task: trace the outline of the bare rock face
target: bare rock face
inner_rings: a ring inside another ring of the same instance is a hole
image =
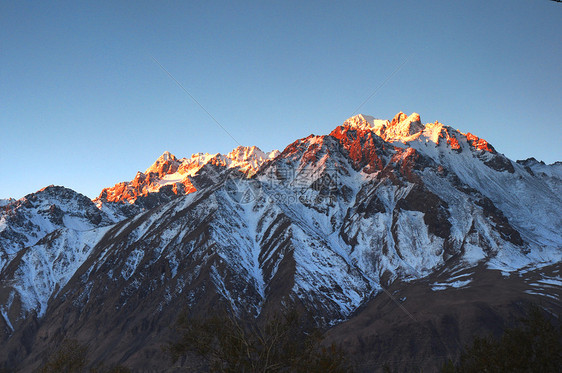
[[[464,341],[473,327],[489,330],[512,315],[519,301],[545,301],[553,312],[562,311],[547,287],[560,282],[560,273],[547,269],[562,261],[562,223],[558,217],[562,208],[556,171],[535,162],[513,163],[484,140],[436,122],[423,125],[418,114],[399,113],[391,121],[358,114],[325,136],[312,135],[289,144],[282,152],[265,153],[255,147],[239,147],[227,155],[199,153],[181,160],[167,152],[134,179],[103,190],[95,202],[62,187],[51,187],[2,207],[0,218],[0,252],[3,256],[0,281],[0,356],[6,367],[28,370],[39,368],[50,346],[71,338],[91,346],[89,358],[94,362],[121,363],[135,370],[157,370],[169,363],[161,353],[161,345],[174,338],[169,327],[184,309],[201,316],[222,305],[238,314],[262,315],[290,302],[312,313],[320,326],[335,326],[329,335],[333,340],[348,343],[353,353],[372,362],[401,353],[411,359],[441,355],[453,341]],[[409,340],[409,329],[423,342],[419,347]],[[497,285],[506,292],[489,290]],[[410,369],[397,363],[395,369]],[[459,350],[447,350],[452,357]]]
[[[373,173],[382,169],[383,163],[381,156],[388,153],[387,147],[381,139],[368,129],[360,129],[344,124],[331,132],[330,136],[338,139],[344,150],[353,162],[352,166],[356,170],[363,170],[367,173]]]

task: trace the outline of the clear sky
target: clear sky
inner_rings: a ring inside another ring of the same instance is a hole
[[[562,159],[562,4],[547,0],[461,1],[426,1],[304,2],[300,1],[210,2],[82,2],[0,1],[0,198],[21,197],[50,184],[66,186],[94,198],[103,188],[133,178],[137,171],[144,171],[165,149],[182,158],[197,152],[226,153],[238,145],[152,60],[157,59],[242,145],[258,145],[262,150],[281,149],[294,140],[312,134],[326,134],[340,124],[406,60],[405,64],[359,111],[382,119],[390,119],[399,111],[420,113],[424,123],[436,120],[487,139],[496,149],[514,160],[533,156],[548,163]]]

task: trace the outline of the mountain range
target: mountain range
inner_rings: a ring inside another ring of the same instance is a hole
[[[0,200],[0,361],[6,368],[27,371],[40,367],[50,348],[68,338],[87,344],[92,362],[120,363],[136,371],[164,371],[169,364],[160,348],[174,337],[170,327],[186,307],[193,315],[204,315],[219,305],[257,318],[290,302],[311,313],[318,324],[327,329],[326,340],[340,343],[358,362],[358,371],[377,371],[386,366],[403,371],[433,370],[448,358],[454,358],[475,333],[497,333],[525,312],[525,304],[536,303],[556,314],[560,314],[562,242],[562,162],[547,165],[536,160],[511,161],[483,139],[438,122],[423,124],[419,115],[400,113],[388,121],[361,114],[350,118],[326,135],[311,135],[289,144],[283,151],[264,152],[258,148],[239,146],[227,155],[199,153],[180,159],[166,151],[144,172],[138,172],[133,180],[103,189],[94,200],[61,186],[50,186],[19,200]]]

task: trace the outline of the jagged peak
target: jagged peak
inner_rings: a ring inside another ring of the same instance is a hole
[[[421,123],[421,119],[419,114],[415,112],[408,116],[404,112],[400,111],[394,117],[391,121],[385,121],[374,125],[372,130],[386,141],[402,141],[410,139],[411,137],[420,133],[424,130],[425,126]]]
[[[388,123],[388,121],[384,120],[377,119],[372,116],[364,114],[358,114],[351,117],[344,121],[344,125],[348,125],[352,127],[367,128],[372,128],[383,123]]]
[[[516,162],[520,164],[527,165],[534,165],[538,164],[542,165],[546,165],[547,164],[543,161],[540,161],[535,158],[535,157],[531,157],[523,160],[517,160]]]
[[[394,126],[394,125],[398,124],[403,121],[407,118],[407,116],[404,112],[400,111],[401,112],[397,113],[391,121],[390,124]]]
[[[265,153],[257,146],[244,146],[240,145],[234,149],[229,153],[225,156],[234,160],[241,160],[250,158],[254,156],[261,157],[266,157]]]
[[[51,184],[38,190],[37,192],[31,193],[25,196],[24,198],[27,198],[28,196],[35,195],[35,196],[43,194],[49,195],[58,194],[75,195],[82,196],[82,194],[74,190],[64,186]]]
[[[273,159],[277,157],[277,156],[282,153],[279,150],[275,149],[271,151],[266,153],[266,154],[269,159]]]
[[[147,170],[146,168],[145,174],[149,175],[151,173],[156,173],[160,177],[164,176],[163,175],[176,172],[177,168],[181,163],[175,156],[168,151],[165,151]]]
[[[220,157],[222,155],[219,153],[206,153],[198,152],[200,153],[195,153],[191,155],[191,156],[187,161],[187,163],[192,163],[201,165],[216,157]],[[186,163],[185,159],[184,158],[184,163]]]
[[[372,116],[364,114],[358,114],[351,117],[344,121],[344,125],[348,125],[356,127],[369,127],[375,129],[380,129],[383,131],[388,128],[397,127],[410,127],[410,125],[414,124],[414,128],[417,132],[421,131],[424,127],[421,122],[421,118],[419,114],[415,112],[408,116],[404,112],[400,111],[394,117],[391,121],[378,119]]]
[[[36,193],[42,192],[47,190],[56,188],[57,187],[61,188],[61,186],[56,186],[53,184],[51,184],[38,190]]]
[[[372,116],[364,114],[357,114],[347,119],[344,123],[354,124],[361,123],[367,123],[372,125],[375,120],[376,119]]]
[[[0,207],[2,207],[10,204],[16,201],[14,198],[8,197],[10,198],[0,199]]]
[[[419,123],[421,126],[421,119],[419,114],[415,112],[408,116],[404,113],[402,112],[397,113],[390,123],[390,126],[404,126],[409,125],[413,123]]]
[[[143,173],[139,171],[131,182],[118,183],[113,187],[103,189],[97,201],[106,200],[110,202],[125,202],[134,203],[138,196],[145,196],[149,193],[157,192],[164,186],[171,185],[177,188],[172,191],[176,194],[187,194],[196,190],[191,182],[190,178],[197,174],[201,168],[208,164],[229,168],[237,168],[246,173],[255,171],[265,162],[275,157],[279,154],[278,150],[266,153],[256,146],[238,146],[228,154],[214,153],[193,153],[190,158],[177,158],[167,150]],[[178,187],[181,191],[176,190]]]
[[[344,122],[344,126],[372,131],[384,140],[388,142],[408,142],[423,137],[428,139],[438,145],[440,137],[446,137],[448,142],[458,142],[454,138],[453,132],[463,136],[468,136],[469,140],[477,138],[470,134],[465,134],[441,123],[437,121],[432,123],[422,124],[420,115],[416,111],[409,115],[400,111],[390,120],[381,120],[369,115],[359,114],[351,117]]]
[[[240,145],[227,154],[215,153],[196,153],[187,158],[178,159],[168,151],[164,152],[145,173],[139,172],[132,182],[121,183],[110,189],[123,198],[132,201],[139,195],[157,191],[163,186],[173,184],[182,183],[187,186],[191,185],[190,178],[197,177],[202,167],[208,164],[219,167],[228,168],[235,168],[247,174],[255,172],[267,162],[283,154],[277,150],[266,153],[256,146],[244,146]],[[438,122],[422,124],[420,116],[416,111],[408,115],[401,110],[390,120],[377,119],[373,116],[364,114],[358,114],[349,118],[340,126],[329,135],[337,137],[337,130],[343,134],[349,130],[357,130],[360,135],[369,132],[376,135],[386,142],[391,143],[433,142],[437,145],[445,144],[457,152],[462,152],[462,142],[466,140],[472,148],[479,150],[485,150],[493,152],[493,148],[484,140],[470,134],[464,134]],[[310,146],[314,145],[314,149],[322,147],[326,136],[316,136],[312,135],[296,141],[295,143],[306,143]],[[357,163],[373,159],[370,169],[376,169],[376,159],[370,155],[361,153],[361,158]],[[356,137],[355,131],[350,131],[350,137]],[[290,144],[287,149],[291,148]]]
[[[160,160],[166,161],[171,160],[176,161],[177,159],[173,154],[168,151],[166,151],[157,159]]]
[[[414,112],[406,119],[412,122],[419,122],[421,125],[421,118],[419,114],[415,112]]]

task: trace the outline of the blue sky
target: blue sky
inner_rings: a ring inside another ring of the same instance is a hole
[[[380,118],[391,118],[399,111],[420,113],[424,123],[436,120],[484,138],[513,160],[533,156],[548,163],[562,159],[561,135],[562,59],[562,4],[546,0],[470,1],[435,1],[303,2],[295,1],[235,2],[55,2],[0,1],[0,198],[19,198],[50,184],[66,186],[94,198],[104,187],[133,178],[138,170],[145,170],[165,149],[180,157],[197,152],[228,152],[238,145],[153,62],[155,57],[241,144],[258,146],[264,150],[282,149],[292,141],[310,134],[326,134],[346,119],[404,60],[408,62],[359,111]]]

